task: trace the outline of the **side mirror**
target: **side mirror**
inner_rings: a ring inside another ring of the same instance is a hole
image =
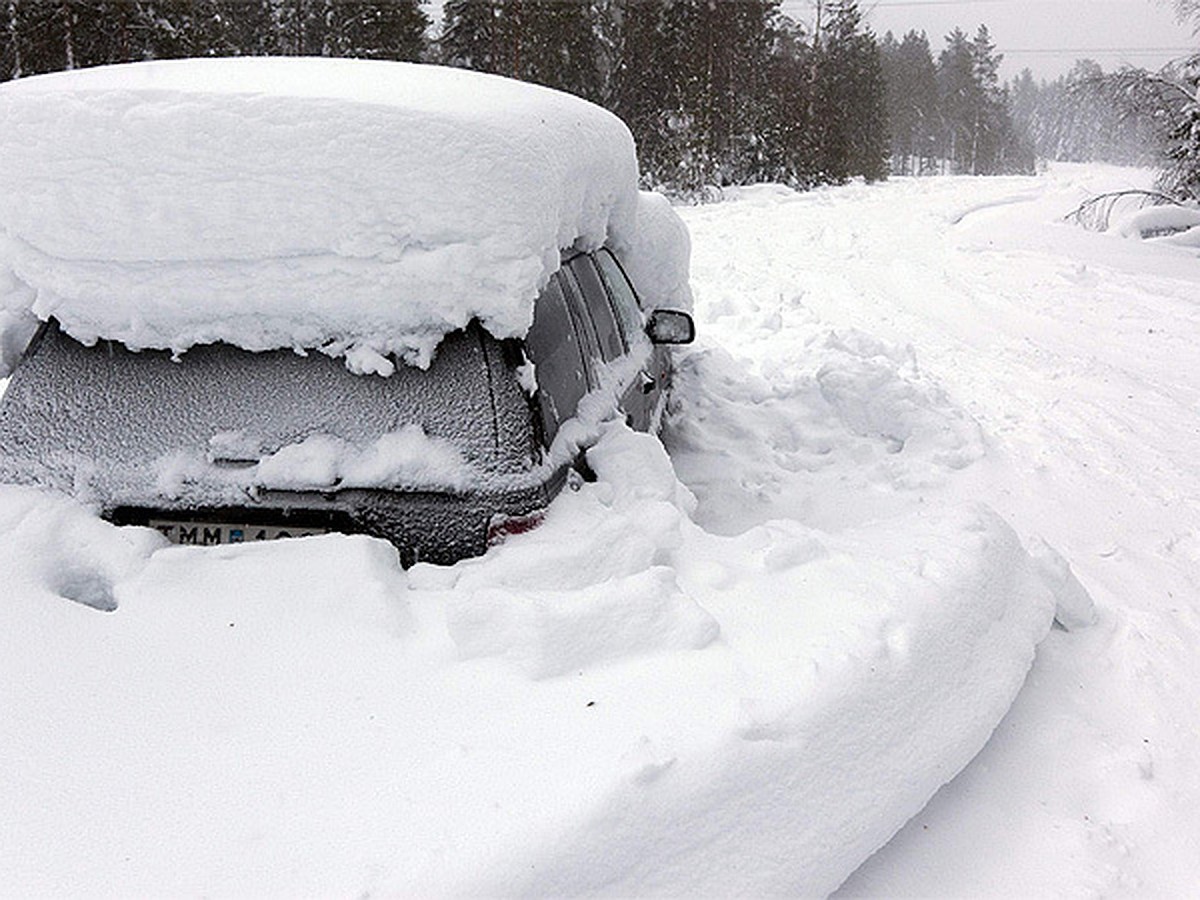
[[[692,317],[686,312],[668,309],[659,309],[650,313],[646,326],[646,332],[653,344],[689,344],[695,339],[695,326]]]

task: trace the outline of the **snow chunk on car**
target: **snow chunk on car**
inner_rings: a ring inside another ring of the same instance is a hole
[[[1200,229],[1200,209],[1187,205],[1164,204],[1148,207],[1128,215],[1115,223],[1112,230],[1124,237],[1147,238],[1167,237]]]
[[[258,483],[269,488],[310,489],[316,487],[389,487],[408,486],[465,489],[475,476],[458,450],[451,442],[427,436],[420,427],[410,424],[380,437],[362,449],[332,435],[312,435],[298,443],[287,445],[259,462],[255,468]]]
[[[619,118],[574,96],[489,75],[416,64],[349,60],[276,58],[164,61],[105,67],[23,79],[0,86],[0,311],[11,321],[54,318],[78,341],[117,340],[130,347],[183,351],[196,344],[224,341],[249,350],[317,348],[364,370],[388,374],[379,358],[391,355],[425,366],[441,337],[477,318],[498,338],[522,336],[531,323],[534,298],[558,267],[562,248],[594,249],[606,243],[641,269],[638,242],[649,242],[657,273],[646,305],[688,306],[686,233],[672,212],[639,191],[633,138]]]

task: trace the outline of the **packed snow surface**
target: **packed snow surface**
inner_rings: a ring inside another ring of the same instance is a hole
[[[843,883],[846,895],[1184,894],[1200,879],[1200,749],[1193,696],[1200,642],[1196,454],[1197,261],[1183,249],[1085,232],[1058,221],[1090,191],[1123,186],[1130,173],[1084,168],[1038,178],[905,180],[802,194],[766,185],[684,213],[693,234],[700,344],[683,353],[666,445],[613,423],[588,455],[598,480],[559,496],[541,527],[458,566],[400,568],[389,544],[339,535],[229,548],[169,548],[150,530],[108,526],[71,501],[19,487],[0,488],[0,569],[6,574],[0,647],[0,801],[6,811],[0,881],[13,894],[827,894]]]
[[[535,295],[558,266],[562,248],[592,249],[607,241],[645,277],[648,305],[687,305],[687,238],[670,207],[636,189],[637,167],[632,138],[619,118],[572,95],[464,70],[390,62],[275,58],[166,61],[97,68],[24,79],[0,85],[0,330],[25,335],[29,316],[58,318],[67,332],[85,343],[107,337],[137,348],[184,349],[220,340],[249,349],[319,348],[362,372],[390,373],[392,353],[424,366],[441,336],[477,317],[498,337],[520,336],[529,328]],[[11,361],[10,336],[0,339],[0,365]]]

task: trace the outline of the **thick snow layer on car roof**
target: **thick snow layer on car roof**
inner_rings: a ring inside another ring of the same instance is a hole
[[[636,154],[629,131],[617,117],[576,97],[503,78],[432,66],[348,60],[278,58],[165,61],[98,68],[20,80],[0,87],[0,311],[58,318],[67,332],[86,342],[103,336],[137,348],[184,349],[218,339],[250,349],[317,346],[365,371],[389,368],[377,355],[395,353],[423,365],[441,336],[477,317],[498,337],[522,335],[531,322],[533,298],[558,265],[561,248],[610,245],[637,262],[643,233],[659,260],[673,227],[650,197],[638,198]],[[654,274],[649,304],[686,304],[686,232],[660,268],[642,265]]]

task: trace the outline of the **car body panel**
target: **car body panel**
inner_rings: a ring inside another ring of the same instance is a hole
[[[532,328],[524,341],[494,339],[477,322],[444,338],[427,371],[401,364],[391,376],[352,375],[340,361],[316,352],[281,350],[254,353],[221,344],[194,347],[178,359],[165,351],[136,352],[104,340],[85,348],[49,321],[31,343],[0,404],[0,479],[52,487],[97,505],[104,516],[124,525],[162,522],[170,537],[201,543],[228,539],[233,525],[360,532],[390,539],[400,550],[403,562],[447,562],[484,552],[495,521],[520,521],[549,504],[565,482],[572,460],[552,456],[553,439],[586,395],[611,393],[611,406],[641,431],[655,428],[670,378],[669,354],[648,340],[635,294],[613,256],[570,255],[537,300]],[[359,449],[400,429],[417,429],[422,438],[462,463],[449,475],[419,466],[389,483],[313,482],[308,488],[255,481],[267,460],[316,436]],[[538,388],[532,392],[520,369],[531,364]]]

